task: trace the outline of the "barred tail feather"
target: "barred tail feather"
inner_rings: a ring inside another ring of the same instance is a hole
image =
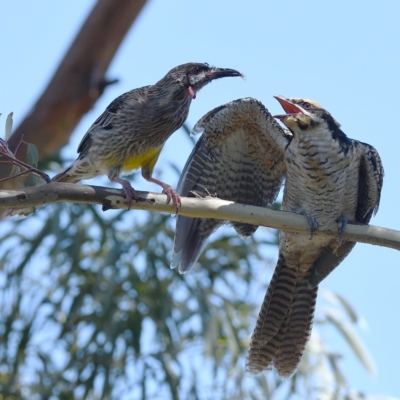
[[[280,343],[273,360],[274,367],[280,376],[284,378],[290,378],[296,371],[305,350],[306,345],[311,335],[318,287],[309,288],[308,280],[304,280],[298,284],[290,312],[284,324],[285,329],[280,339]]]
[[[283,255],[280,254],[276,268],[264,299],[251,340],[246,362],[246,368],[248,372],[255,374],[275,368],[280,376],[288,379],[296,370],[310,336],[317,292],[317,287],[310,288],[306,279],[298,280],[298,270],[286,265]]]

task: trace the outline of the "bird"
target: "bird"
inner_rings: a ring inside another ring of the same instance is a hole
[[[195,125],[192,134],[202,134],[188,159],[178,182],[177,191],[180,195],[187,196],[193,194],[202,197],[215,193],[220,198],[254,206],[267,207],[272,205],[282,185],[285,173],[285,167],[282,161],[284,154],[283,149],[287,140],[286,135],[290,135],[289,131],[284,131],[261,102],[253,98],[246,98],[233,101],[214,109],[202,117]],[[181,273],[187,273],[197,260],[207,242],[207,237],[226,222],[220,220],[210,219],[190,218],[179,215],[177,217],[171,268],[178,266]],[[232,222],[234,228],[242,238],[250,236],[258,229],[255,225]]]
[[[280,129],[271,122],[271,115],[258,100],[242,99],[213,110],[199,121],[203,136],[196,145],[181,175],[177,191],[183,196],[202,187],[226,200],[238,201],[242,203],[256,205],[257,193],[266,193],[268,198],[261,206],[266,206],[277,196],[281,183],[284,179],[282,210],[298,213],[306,216],[310,232],[300,233],[280,231],[278,261],[261,307],[251,339],[246,361],[246,370],[253,375],[274,369],[281,378],[289,378],[296,372],[311,333],[319,283],[342,262],[356,244],[342,239],[348,222],[367,224],[378,210],[383,182],[384,171],[379,154],[373,146],[347,137],[331,114],[316,102],[305,98],[287,98],[275,95],[286,114],[272,116],[284,125],[286,129]],[[203,219],[190,220],[178,215],[173,252],[172,267],[178,266],[184,273],[196,262],[209,235],[225,222]],[[254,126],[259,124],[261,114],[267,117],[269,124],[262,124],[256,133],[268,144],[263,160],[271,172],[279,171],[279,176],[262,171],[262,180],[257,169],[255,175],[238,173],[251,165],[252,147],[242,145],[244,140],[234,143],[234,137],[247,137],[244,132],[254,131]],[[337,238],[314,235],[315,230],[335,222],[339,225]],[[217,150],[215,156],[204,161],[204,148],[216,146]],[[230,137],[223,134],[233,123],[234,118],[243,119],[242,124],[236,121],[236,125],[243,127],[232,130]],[[233,109],[232,113],[225,112],[225,119],[215,120],[206,116],[217,116],[221,109]],[[223,173],[213,174],[214,166],[222,164],[224,169]],[[245,230],[246,235],[255,231],[255,227]]]
[[[239,72],[233,69],[213,67],[206,63],[197,63],[191,62],[174,67],[160,80],[156,84],[142,87],[124,93],[111,102],[106,109],[95,121],[84,136],[78,147],[78,158],[60,173],[53,177],[51,181],[76,183],[83,179],[89,179],[106,174],[111,181],[121,184],[125,194],[129,209],[133,199],[138,199],[138,194],[131,185],[129,181],[120,177],[122,171],[130,171],[140,168],[142,175],[147,181],[155,183],[162,187],[163,191],[167,196],[168,203],[172,200],[177,209],[180,204],[180,199],[175,190],[169,185],[153,177],[153,171],[161,150],[169,137],[182,126],[188,115],[191,102],[195,98],[198,91],[212,81],[224,77],[244,76]]]

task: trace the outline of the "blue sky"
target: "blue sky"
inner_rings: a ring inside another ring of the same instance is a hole
[[[323,105],[340,122],[345,133],[349,136],[374,145],[380,153],[385,169],[385,177],[380,209],[372,224],[400,230],[399,200],[400,192],[398,175],[400,140],[400,129],[397,123],[400,87],[400,32],[399,27],[400,1],[367,2],[338,0],[333,2],[304,0],[300,2],[255,0],[251,2],[204,0],[198,2],[183,0],[151,0],[126,38],[109,70],[109,78],[120,78],[119,83],[110,87],[88,115],[82,120],[65,151],[66,156],[74,157],[76,147],[88,127],[110,101],[127,90],[156,82],[172,67],[190,61],[208,62],[213,65],[238,69],[246,75],[246,79],[228,78],[213,83],[202,90],[192,105],[188,121],[191,126],[210,109],[231,100],[249,96],[258,98],[274,113],[280,112],[280,106],[271,96],[279,94],[289,97],[309,97]],[[373,357],[377,373],[371,378],[354,359],[349,356],[343,364],[352,386],[367,393],[400,397],[398,358],[400,351],[400,320],[397,306],[400,302],[400,254],[393,250],[359,243],[351,254],[321,285],[344,296],[365,320],[365,325],[357,331]],[[71,0],[67,2],[43,2],[2,0],[0,4],[1,48],[0,80],[1,84],[0,111],[3,115],[0,126],[4,126],[6,113],[13,111],[16,123],[30,110],[93,4],[92,0]],[[169,170],[169,160],[183,165],[192,147],[182,132],[177,132],[167,143],[156,167],[166,178],[177,179]],[[138,189],[158,191],[156,186],[137,178],[135,184]]]

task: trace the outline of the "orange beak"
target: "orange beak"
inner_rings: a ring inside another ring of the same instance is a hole
[[[277,99],[286,113],[287,114],[295,114],[302,113],[302,110],[296,105],[290,102],[289,100],[282,96],[276,95],[277,96],[272,96]],[[285,119],[288,115],[276,115],[273,117],[281,120]]]

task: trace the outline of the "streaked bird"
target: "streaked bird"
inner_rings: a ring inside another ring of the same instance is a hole
[[[244,143],[249,135],[242,133],[252,131],[270,145],[263,158],[266,166],[271,159],[272,171],[279,171],[285,179],[282,209],[306,215],[309,225],[309,233],[280,232],[278,262],[262,305],[252,337],[246,363],[246,369],[254,374],[273,369],[283,378],[288,378],[296,371],[311,333],[318,285],[350,252],[356,243],[342,240],[347,222],[367,223],[378,209],[383,180],[383,167],[378,153],[372,146],[347,137],[333,117],[315,102],[305,99],[287,99],[281,96],[275,96],[287,114],[275,116],[290,130],[286,132],[271,124],[254,130],[261,118],[254,115],[270,115],[258,101],[247,99],[239,100],[216,109],[205,116],[200,122],[204,131],[203,137],[195,147],[182,174],[178,191],[183,196],[201,186],[223,199],[237,201],[239,191],[241,203],[255,205],[256,193],[268,193],[270,203],[276,196],[280,186],[273,175],[272,179],[260,179],[258,174],[241,174],[236,172],[252,164],[251,157],[253,151]],[[189,219],[178,216],[174,250],[173,266],[180,264],[180,271],[186,271],[196,261],[208,236],[213,231],[207,227],[218,227],[222,223],[204,219]],[[313,235],[314,230],[337,221],[340,227],[338,237],[332,239]],[[219,121],[206,117],[216,115],[224,108],[236,110]],[[216,148],[214,157],[202,163],[204,151],[206,147]],[[210,174],[215,165],[224,165],[224,174]],[[235,117],[238,128],[230,130]],[[234,137],[244,138],[235,146]],[[249,228],[244,233],[250,233],[257,228]],[[229,187],[223,191],[217,190],[225,185]],[[229,189],[231,184],[241,190]],[[219,134],[229,130],[231,135]],[[261,176],[269,176],[264,170]],[[233,162],[237,156],[240,161]]]
[[[180,198],[171,186],[153,177],[152,174],[159,155],[165,143],[172,133],[181,127],[188,115],[191,101],[196,98],[196,93],[211,81],[225,77],[243,76],[240,72],[230,69],[212,67],[204,63],[187,63],[174,68],[155,84],[139,88],[125,93],[115,99],[91,126],[83,138],[78,148],[79,155],[76,161],[54,177],[52,181],[76,183],[83,179],[89,179],[102,175],[107,175],[110,181],[120,183],[124,189],[128,206],[139,197],[129,181],[120,177],[122,172],[141,168],[142,175],[146,180],[160,185],[170,201],[172,199],[177,208],[180,203]]]

